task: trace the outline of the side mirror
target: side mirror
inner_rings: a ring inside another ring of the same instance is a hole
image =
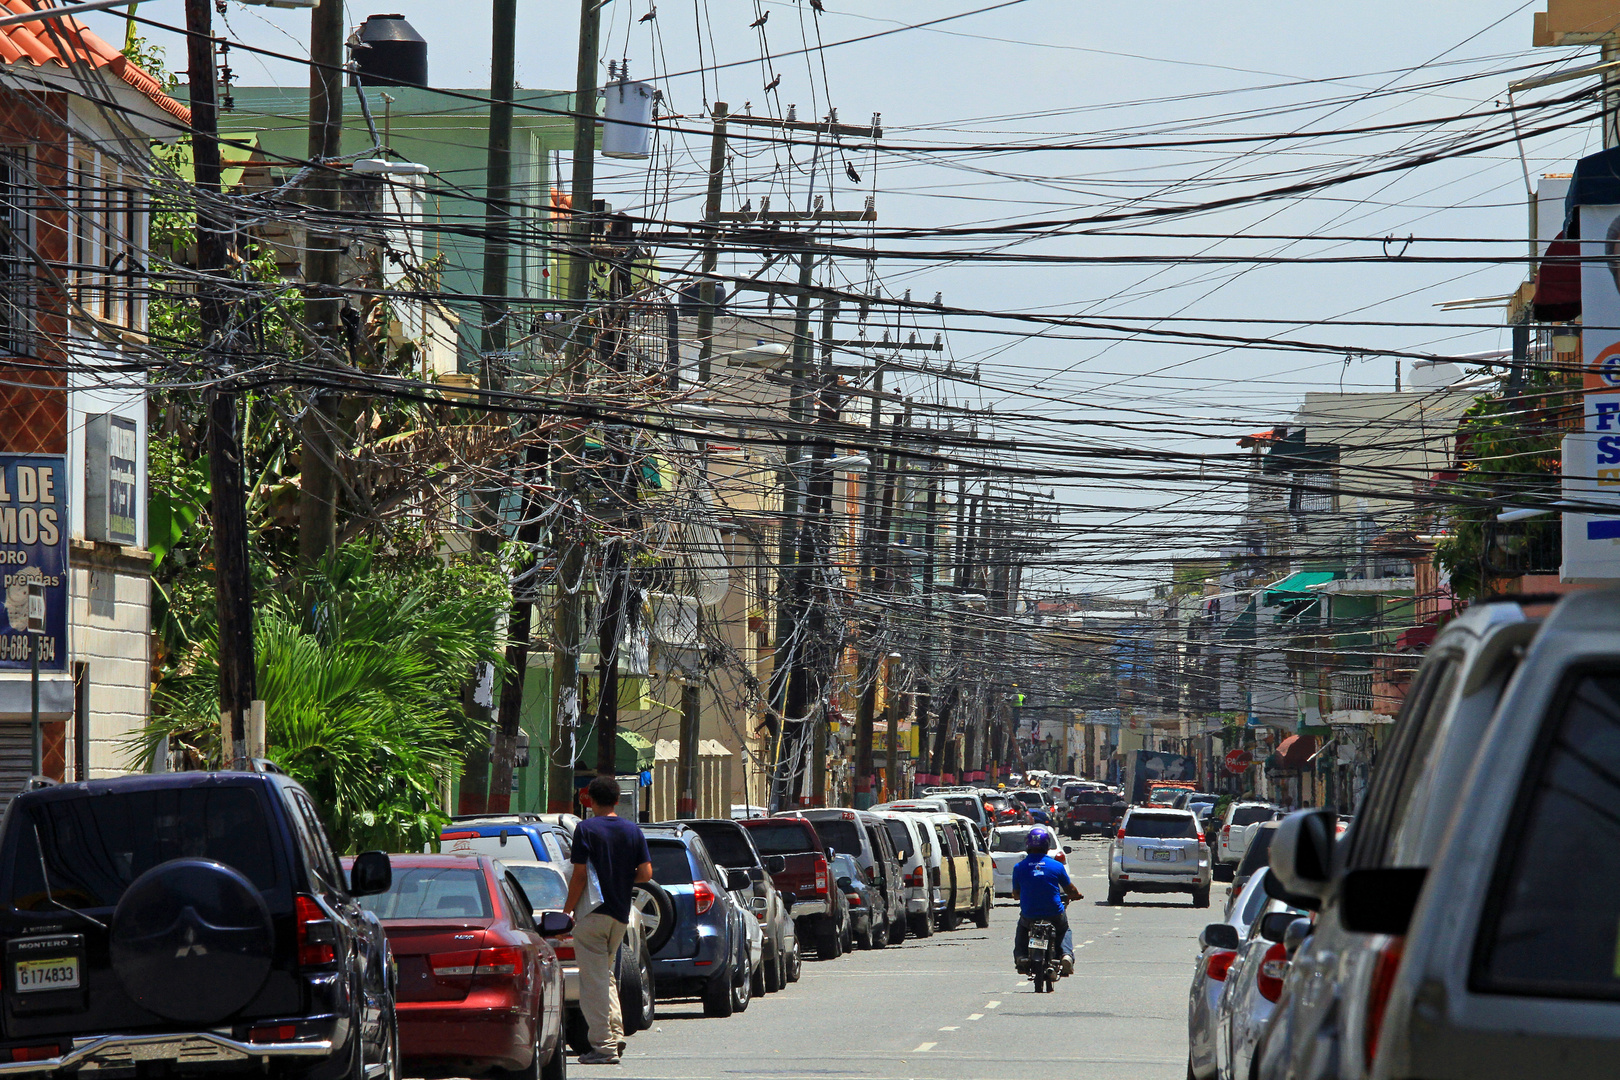
[[[765,870],[772,875],[783,873],[786,869],[786,857],[779,855],[769,855],[764,857],[763,862]]]
[[[841,876],[837,878],[836,883],[841,890],[847,892],[851,890],[854,881],[849,876]]]
[[[1285,817],[1278,826],[1269,851],[1270,871],[1265,882],[1268,895],[1276,896],[1271,887],[1274,882],[1286,893],[1304,900],[1290,903],[1308,910],[1318,910],[1329,889],[1336,832],[1336,815],[1330,810],[1315,809],[1296,812]]]
[[[1228,923],[1211,923],[1206,926],[1199,936],[1200,945],[1205,948],[1214,948],[1232,951],[1237,951],[1241,945],[1236,927]]]
[[[725,872],[725,884],[728,891],[744,891],[749,889],[754,882],[747,870],[737,869],[732,869]]]
[[[571,932],[574,926],[574,920],[572,916],[560,910],[547,910],[536,913],[536,922],[541,935],[548,938],[561,937]]]
[[[1340,884],[1338,906],[1340,921],[1345,928],[1354,932],[1405,935],[1425,882],[1427,870],[1423,868],[1379,868],[1357,870],[1346,873]]]
[[[1313,931],[1314,926],[1310,918],[1296,917],[1287,930],[1282,941],[1287,955],[1291,960],[1300,947]]]
[[[358,854],[351,867],[349,889],[351,895],[358,897],[380,894],[389,890],[392,882],[391,862],[388,855],[381,851],[369,851]]]
[[[1288,931],[1294,922],[1298,921],[1299,916],[1292,912],[1270,912],[1262,917],[1259,928],[1260,936],[1269,942],[1280,943],[1284,940]]]
[[[751,883],[762,883],[766,878],[766,874],[764,870],[759,867],[748,867],[746,872]]]

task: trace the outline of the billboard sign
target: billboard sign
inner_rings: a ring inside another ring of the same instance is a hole
[[[68,579],[68,478],[64,456],[0,454],[0,590],[5,604],[0,612],[0,670],[28,670],[30,666],[30,585],[43,586],[43,632],[33,635],[40,645],[40,670],[55,672],[67,671]]]
[[[1563,498],[1572,502],[1614,506],[1614,514],[1588,514],[1565,511],[1562,515],[1563,560],[1560,577],[1565,582],[1594,583],[1620,580],[1620,435],[1588,432],[1566,436],[1562,441]]]

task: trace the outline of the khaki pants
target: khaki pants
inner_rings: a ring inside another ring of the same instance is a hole
[[[617,1054],[624,1038],[621,1009],[613,975],[614,958],[627,933],[627,924],[599,912],[593,912],[577,920],[573,933],[580,985],[579,994],[581,1011],[588,1024],[590,1041],[594,1049]]]

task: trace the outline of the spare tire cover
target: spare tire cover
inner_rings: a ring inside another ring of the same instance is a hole
[[[275,937],[268,908],[255,886],[240,872],[215,860],[181,857],[161,864],[140,875],[125,891],[115,911],[110,929],[110,957],[115,976],[130,998],[153,1013],[171,1020],[210,1024],[238,1012],[256,996],[270,972]]]

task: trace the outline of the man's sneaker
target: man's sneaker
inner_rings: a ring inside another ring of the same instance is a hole
[[[605,1050],[593,1049],[580,1057],[578,1060],[580,1064],[587,1065],[599,1064],[604,1065],[620,1065],[620,1057],[611,1050]]]
[[[1015,969],[1018,974],[1023,975],[1029,975],[1027,958],[1015,958]]]
[[[1074,967],[1074,957],[1065,955],[1062,961],[1062,975],[1066,977],[1073,975]]]

